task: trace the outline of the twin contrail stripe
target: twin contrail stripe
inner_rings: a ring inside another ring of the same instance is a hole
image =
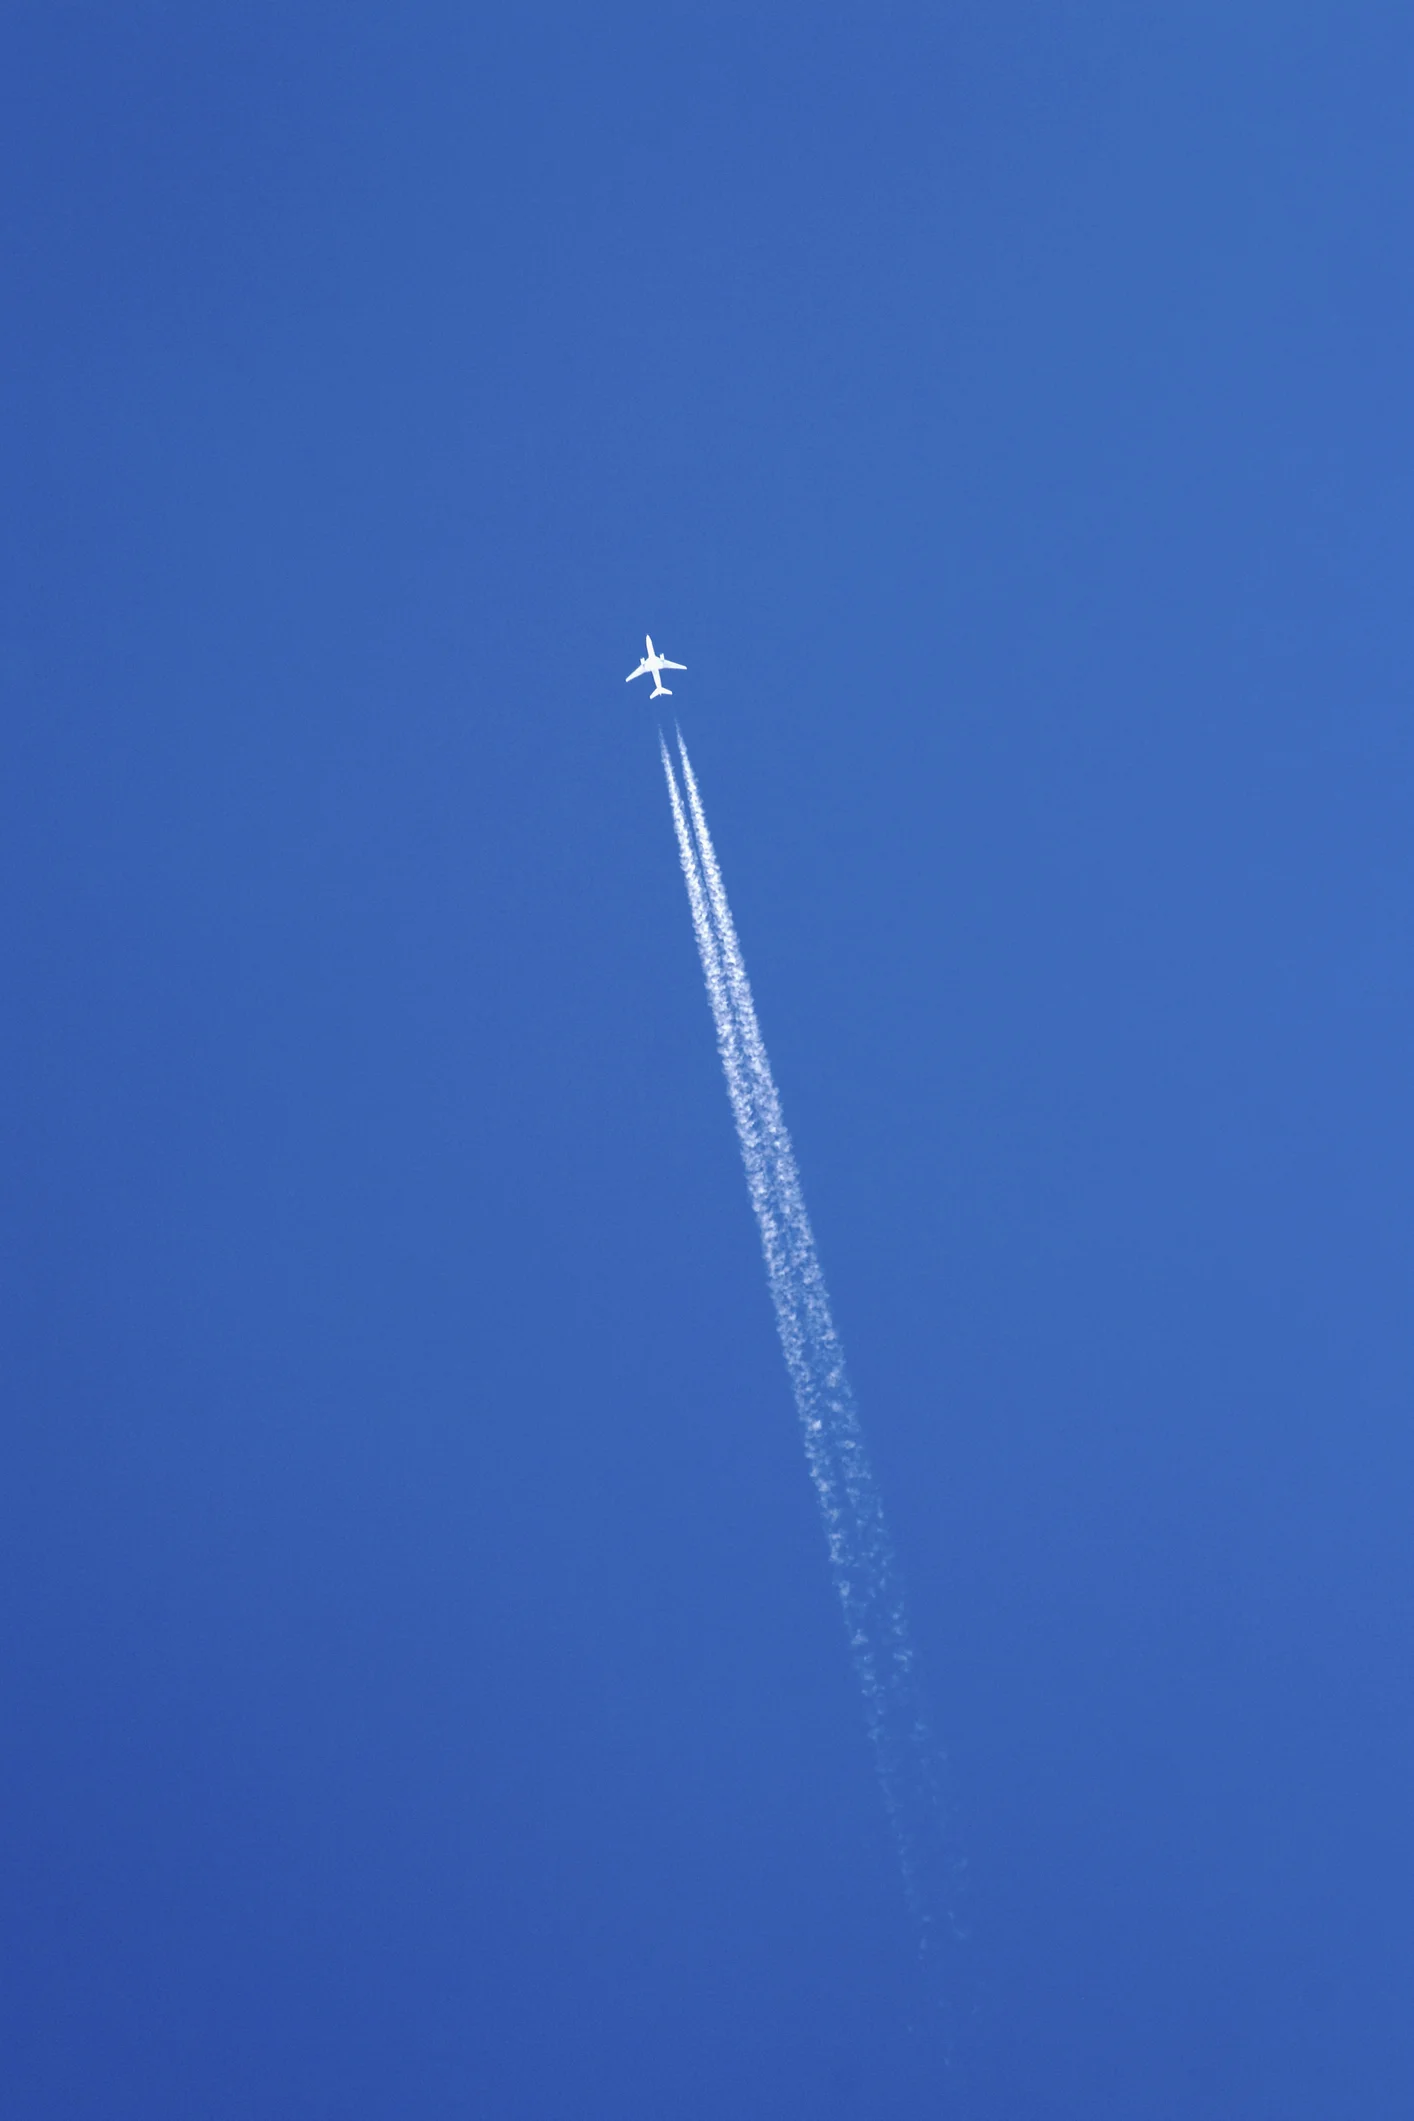
[[[939,1757],[923,1716],[899,1571],[858,1420],[791,1146],[695,776],[679,731],[677,741],[685,800],[661,732],[660,747],[689,904],[790,1382],[802,1425],[807,1464],[822,1513],[833,1577],[842,1608],[883,1794],[898,1850],[904,1885],[926,1951],[939,1941],[938,1915],[956,1932],[953,1884],[944,1856]]]

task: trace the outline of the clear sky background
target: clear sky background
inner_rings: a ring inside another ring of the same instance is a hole
[[[1414,1448],[1411,1444],[1410,15],[1403,4],[1051,4],[559,6],[11,3],[0,26],[3,260],[0,1163],[0,2109],[9,2121],[856,2121],[1402,2121],[1414,2108]],[[690,670],[676,682],[897,1540],[971,1866],[973,2032],[948,2089],[912,2010],[910,1940],[771,1318],[676,865],[645,685],[623,686],[646,629]]]

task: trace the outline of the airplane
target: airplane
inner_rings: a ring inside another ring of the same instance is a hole
[[[629,673],[625,682],[631,682],[639,676],[651,673],[654,677],[654,688],[649,697],[671,696],[671,689],[664,686],[661,681],[661,673],[664,669],[685,670],[687,666],[674,662],[656,653],[650,636],[645,636],[647,653],[633,672]]]

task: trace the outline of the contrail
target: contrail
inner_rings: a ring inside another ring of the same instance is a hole
[[[946,1858],[940,1753],[930,1736],[920,1699],[899,1570],[859,1424],[800,1183],[718,863],[681,731],[676,732],[687,808],[661,731],[660,746],[689,903],[785,1359],[802,1426],[808,1469],[820,1503],[834,1582],[840,1599],[888,1817],[895,1837],[904,1886],[927,1959],[959,1932],[955,1890],[957,1866]]]

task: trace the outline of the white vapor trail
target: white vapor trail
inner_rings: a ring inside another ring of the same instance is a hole
[[[820,1504],[834,1581],[842,1607],[887,1813],[894,1833],[905,1888],[926,1956],[958,1931],[953,1889],[955,1867],[946,1860],[939,1752],[930,1737],[920,1700],[899,1571],[855,1408],[790,1142],[695,777],[679,730],[677,740],[686,805],[661,731],[660,746],[692,919],[788,1372],[803,1430],[808,1469]]]

